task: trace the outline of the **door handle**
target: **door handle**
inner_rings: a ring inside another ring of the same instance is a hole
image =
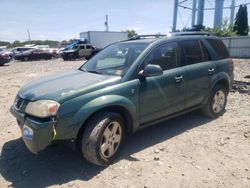
[[[181,83],[183,80],[183,76],[181,75],[179,76],[175,76],[175,82],[177,83]]]
[[[209,76],[210,75],[214,74],[215,70],[214,68],[209,68],[208,71]]]

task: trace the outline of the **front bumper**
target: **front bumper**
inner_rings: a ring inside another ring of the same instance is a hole
[[[32,153],[36,154],[40,151],[44,149],[53,142],[53,135],[54,131],[53,126],[54,126],[56,122],[52,121],[41,122],[27,117],[23,113],[19,112],[13,106],[10,108],[10,112],[16,117],[17,121],[22,133],[22,137],[26,146]]]

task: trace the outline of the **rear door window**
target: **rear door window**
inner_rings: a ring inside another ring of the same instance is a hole
[[[227,49],[222,41],[217,39],[207,39],[208,43],[212,46],[217,55],[219,59],[225,59],[229,57],[229,53],[228,53]]]
[[[212,60],[211,59],[211,57],[206,47],[203,43],[204,42],[199,43],[201,44],[202,52],[203,60],[204,62]]]
[[[206,47],[203,43],[202,41],[198,40],[187,40],[181,42],[183,50],[184,59],[185,63],[185,65],[189,65],[204,62],[209,61],[211,60],[211,56],[210,56],[209,52]]]
[[[79,46],[79,49],[85,49],[85,46],[81,45],[83,46]]]

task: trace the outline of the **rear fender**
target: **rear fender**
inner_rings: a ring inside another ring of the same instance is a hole
[[[217,74],[215,78],[214,76],[211,81],[211,87],[209,87],[209,90],[205,99],[203,103],[204,104],[206,104],[210,96],[210,94],[215,86],[216,85],[223,81],[223,82],[227,83],[228,90],[230,90],[232,85],[232,82],[229,75],[228,74],[224,72],[221,72]]]

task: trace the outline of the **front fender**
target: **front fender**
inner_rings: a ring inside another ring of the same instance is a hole
[[[80,110],[74,115],[73,120],[73,124],[75,125],[73,133],[75,139],[78,133],[78,132],[81,127],[91,115],[100,110],[109,107],[113,106],[117,106],[121,107],[125,109],[129,112],[132,119],[133,126],[138,124],[138,114],[137,112],[136,105],[131,101],[129,99],[122,96],[116,95],[105,95],[107,96],[102,96],[94,99],[90,101],[80,108]]]

